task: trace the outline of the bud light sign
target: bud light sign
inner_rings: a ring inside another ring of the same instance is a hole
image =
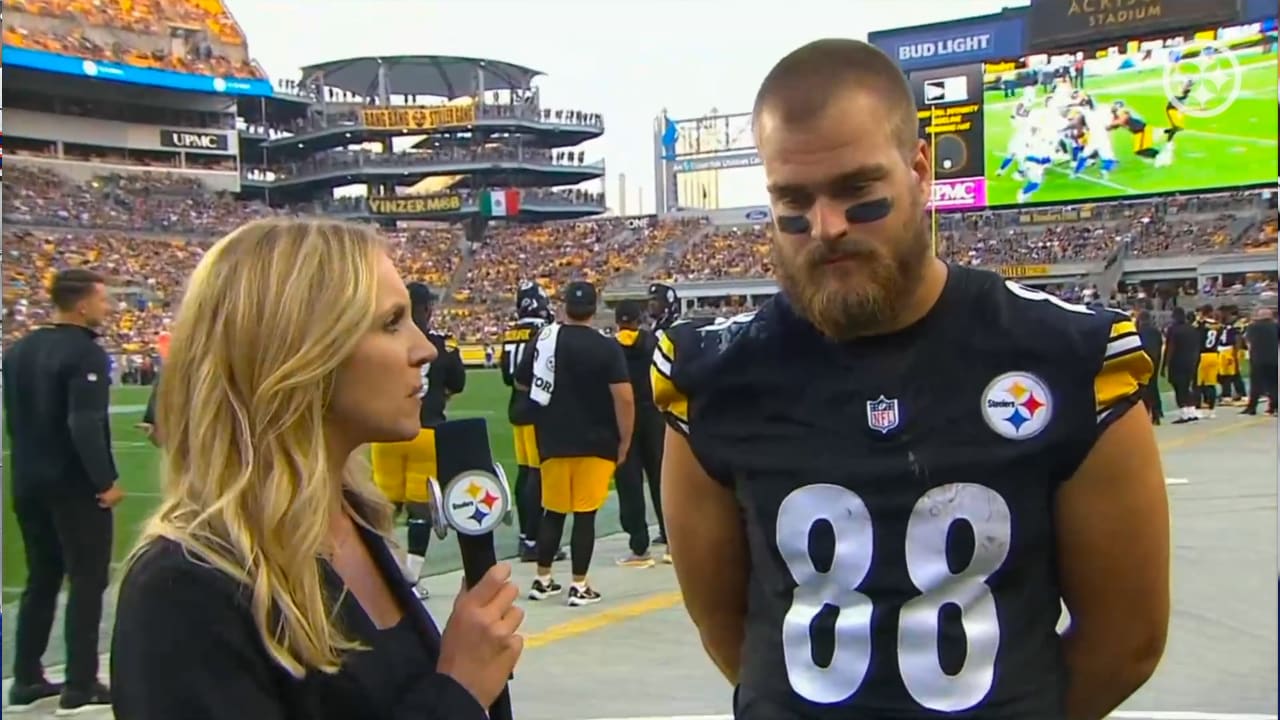
[[[950,210],[962,210],[982,208],[987,205],[986,179],[981,177],[937,180],[933,183],[932,196],[930,207],[941,211]]]

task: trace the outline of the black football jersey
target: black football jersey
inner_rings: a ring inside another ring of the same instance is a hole
[[[710,474],[733,489],[742,511],[750,559],[747,624],[734,711],[739,720],[848,720],[942,718],[1057,720],[1063,717],[1065,673],[1056,626],[1061,612],[1053,530],[1053,494],[1077,469],[1106,425],[1132,405],[1153,371],[1132,321],[1122,313],[1073,305],[984,271],[952,266],[941,299],[924,319],[902,332],[839,344],[824,338],[779,295],[733,332],[730,342],[667,343],[665,410],[680,417],[692,450]]]
[[[754,313],[748,313],[725,320],[706,318],[681,320],[656,333],[657,341],[650,373],[650,382],[655,402],[662,411],[667,421],[683,433],[687,432],[687,403],[683,392],[677,388],[697,385],[695,375],[700,371],[703,361],[714,362],[727,346],[730,338],[747,326]],[[676,356],[683,358],[680,363],[675,362]]]
[[[514,425],[532,425],[534,411],[527,391],[518,390],[514,385],[515,373],[531,340],[535,338],[546,322],[539,318],[520,318],[505,330],[502,337],[502,346],[500,358],[501,373],[504,383],[512,389],[508,407],[508,421]]]
[[[442,334],[430,331],[425,334],[437,351],[437,359],[420,367],[422,384],[424,388],[420,411],[420,424],[422,428],[432,428],[446,421],[445,409],[450,396],[461,393],[465,388],[465,367],[461,359],[456,342]]]

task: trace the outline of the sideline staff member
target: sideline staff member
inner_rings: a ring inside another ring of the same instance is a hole
[[[665,539],[665,524],[663,519],[660,489],[660,473],[665,423],[655,404],[650,377],[650,368],[657,341],[653,333],[640,327],[643,308],[639,301],[625,299],[615,307],[615,322],[619,326],[615,338],[623,350],[635,400],[635,421],[629,453],[617,470],[616,479],[621,526],[628,535],[630,554],[617,560],[619,565],[631,567],[649,567],[655,564],[650,552],[650,540],[644,493],[646,480],[659,527],[659,537]],[[670,562],[670,555],[664,552],[663,561]]]
[[[412,591],[390,549],[393,507],[348,460],[364,443],[408,441],[420,433],[420,367],[436,359],[436,350],[410,318],[410,296],[387,251],[385,241],[371,228],[329,221],[280,218],[245,225],[210,247],[193,273],[173,328],[172,348],[158,402],[158,422],[163,431],[164,495],[128,562],[120,590],[111,656],[115,716],[123,720],[349,720],[479,720],[504,687],[523,646],[515,631],[523,619],[508,564],[498,564],[455,602],[443,635]]]
[[[11,448],[13,506],[23,539],[28,576],[18,610],[10,704],[19,708],[60,693],[59,710],[72,711],[110,703],[109,691],[98,679],[98,641],[104,591],[108,583],[113,527],[112,509],[123,497],[110,447],[108,356],[97,343],[95,330],[105,321],[111,308],[103,277],[85,268],[60,271],[54,278],[49,292],[55,308],[54,325],[33,331],[5,352],[3,371],[4,414]],[[46,649],[64,576],[70,583],[66,612],[67,686],[47,682],[40,659]]]
[[[618,464],[626,458],[634,424],[634,399],[621,346],[590,327],[599,300],[592,284],[576,280],[565,287],[565,321],[542,328],[517,368],[516,386],[530,389],[530,399],[541,407],[535,409],[537,445],[542,458],[541,471],[544,514],[539,532],[537,570],[528,598],[539,601],[558,594],[562,588],[551,576],[551,567],[562,536],[567,514],[575,515],[570,544],[573,581],[566,601],[573,607],[599,602],[601,595],[586,582],[595,540],[595,515],[608,496],[609,482]]]
[[[437,476],[437,458],[434,427],[445,422],[445,407],[450,397],[465,391],[465,368],[456,347],[442,335],[429,330],[432,317],[434,296],[425,284],[415,281],[407,286],[411,304],[411,319],[435,349],[436,359],[420,367],[422,394],[420,417],[421,429],[415,439],[394,443],[374,443],[371,447],[371,464],[375,484],[397,508],[404,507],[408,515],[406,570],[419,598],[426,599],[429,594],[421,575],[429,545],[431,530],[429,504],[428,478]]]

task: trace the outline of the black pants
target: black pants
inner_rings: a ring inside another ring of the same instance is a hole
[[[662,515],[660,476],[665,428],[665,422],[655,407],[637,407],[631,446],[627,457],[615,474],[621,526],[630,537],[630,550],[637,555],[642,555],[648,551],[650,541],[644,495],[644,485],[647,476],[650,495],[657,517],[660,535],[665,536],[665,525]]]
[[[1171,368],[1168,377],[1174,393],[1178,408],[1194,407],[1196,403],[1196,395],[1193,388],[1195,377],[1195,369]]]
[[[98,644],[104,592],[107,587],[113,535],[113,512],[99,507],[96,499],[87,489],[83,492],[68,492],[58,495],[22,494],[14,496],[14,509],[23,539],[28,576],[18,610],[14,657],[14,681],[23,684],[39,682],[43,677],[42,657],[48,645],[59,593],[65,577],[69,582],[64,631],[67,657],[66,683],[73,688],[89,690],[98,680]]]
[[[1274,413],[1277,409],[1277,397],[1278,369],[1275,363],[1251,363],[1249,391],[1247,410],[1256,412],[1260,398],[1267,397],[1269,404],[1267,410]]]
[[[1162,395],[1157,383],[1153,381],[1142,388],[1141,396],[1147,411],[1152,420],[1159,420],[1163,418],[1163,410]]]

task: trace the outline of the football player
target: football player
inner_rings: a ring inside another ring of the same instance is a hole
[[[1148,159],[1157,159],[1160,155],[1160,151],[1154,147],[1153,130],[1138,113],[1127,106],[1123,100],[1116,100],[1111,107],[1112,118],[1107,130],[1122,128],[1128,131],[1132,136],[1132,151],[1136,156]],[[1158,161],[1157,167],[1165,163]]]
[[[540,471],[540,460],[533,422],[533,408],[527,392],[516,387],[514,381],[515,373],[525,352],[542,327],[552,320],[549,296],[537,282],[525,280],[518,285],[515,296],[517,320],[503,332],[500,362],[503,382],[511,389],[508,411],[508,418],[513,430],[517,474],[514,491],[519,527],[519,556],[522,562],[534,562],[536,558],[536,545],[539,524],[542,514]],[[562,551],[555,556],[557,561],[565,559]]]
[[[753,108],[755,139],[763,162],[775,229],[771,255],[781,292],[726,333],[695,333],[690,341],[665,345],[653,371],[671,380],[662,486],[674,562],[685,604],[708,654],[734,687],[734,716],[740,720],[832,720],[954,717],[1053,720],[1105,717],[1150,677],[1163,651],[1169,615],[1169,518],[1165,485],[1153,431],[1138,396],[1153,371],[1129,316],[1067,303],[982,270],[948,265],[932,255],[927,208],[934,166],[927,142],[919,139],[912,90],[890,57],[867,43],[844,39],[814,41],[783,59],[764,80]],[[1061,637],[1055,630],[1065,601],[1072,623]]]
[[[1091,160],[1095,159],[1099,160],[1101,176],[1106,179],[1117,163],[1110,135],[1110,113],[1105,109],[1083,108],[1080,119],[1085,131],[1085,142],[1082,150],[1077,157],[1073,177],[1080,174]]]
[[[1222,334],[1222,327],[1216,311],[1212,305],[1205,304],[1199,308],[1196,323],[1199,334],[1200,352],[1196,376],[1196,381],[1199,418],[1215,418],[1217,399],[1217,390],[1220,372],[1219,341]]]
[[[1239,309],[1235,305],[1222,307],[1223,325],[1219,340],[1219,360],[1220,366],[1219,379],[1221,387],[1221,403],[1226,405],[1229,397],[1231,404],[1238,404],[1244,401],[1246,393],[1240,370],[1240,362],[1244,354],[1244,332],[1247,322],[1240,317]]]
[[[409,580],[414,583],[419,597],[425,599],[429,594],[421,576],[431,532],[431,514],[426,506],[430,501],[427,479],[437,476],[437,460],[434,427],[445,421],[445,407],[449,398],[465,390],[465,369],[455,343],[430,328],[434,298],[426,284],[415,282],[408,285],[411,304],[411,319],[437,349],[437,359],[421,367],[422,399],[420,414],[421,430],[417,438],[406,442],[390,443],[374,443],[371,447],[371,462],[374,481],[388,498],[399,507],[407,511],[408,523],[406,569]]]
[[[1016,162],[1020,166],[1014,169],[1014,177],[1022,177],[1022,171],[1021,166],[1023,162],[1022,156],[1027,144],[1031,114],[1031,104],[1024,99],[1020,99],[1015,105],[1010,117],[1012,131],[1006,152],[997,171],[996,175],[1002,175]]]
[[[1167,162],[1172,162],[1174,150],[1174,140],[1177,134],[1185,129],[1185,114],[1184,109],[1186,108],[1195,83],[1194,79],[1188,78],[1183,81],[1178,90],[1167,102],[1165,110],[1169,126],[1164,131],[1166,141],[1161,153],[1167,158]]]

